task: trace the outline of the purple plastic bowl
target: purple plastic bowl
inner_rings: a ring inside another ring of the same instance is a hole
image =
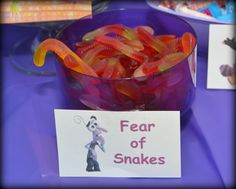
[[[75,108],[82,109],[109,110],[117,111],[130,110],[180,110],[182,114],[187,111],[193,102],[195,91],[194,78],[195,80],[195,70],[196,52],[194,48],[192,52],[185,60],[168,70],[159,74],[155,74],[148,76],[135,78],[109,79],[99,78],[77,73],[67,68],[62,64],[57,61],[56,65],[60,82],[68,103]],[[187,22],[177,17],[154,10],[140,9],[127,9],[123,10],[115,10],[101,13],[94,15],[92,19],[86,17],[75,22],[66,27],[58,34],[57,38],[66,44],[73,50],[75,50],[75,43],[81,40],[82,36],[86,33],[104,25],[119,23],[123,24],[132,28],[141,25],[146,25],[150,26],[155,30],[156,34],[174,34],[181,37],[184,32],[192,32],[196,38],[194,30]]]

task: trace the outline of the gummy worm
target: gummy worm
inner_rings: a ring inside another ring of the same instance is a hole
[[[157,73],[162,72],[168,69],[169,69],[174,66],[181,62],[186,56],[183,52],[179,52],[175,53],[169,54],[165,56],[159,60],[158,61],[150,62],[143,64],[143,72],[147,75],[151,74],[152,73]]]
[[[76,50],[76,54],[81,57],[82,57],[90,50],[100,45],[100,44],[95,41],[91,41],[93,42],[84,42],[76,43],[77,48]],[[89,45],[85,46],[81,46],[84,45],[81,43],[86,43]]]
[[[63,43],[60,41],[56,39],[49,38],[49,39],[44,40],[38,47],[35,52],[34,57],[34,64],[39,67],[44,65],[47,52],[50,51],[54,52],[59,58],[63,60],[63,64],[67,67],[77,72],[81,72],[80,73],[89,75],[93,76],[97,76],[97,75],[91,67],[85,63],[71,50]]]
[[[103,58],[106,57],[118,55],[120,54],[120,52],[115,50],[112,48],[105,46],[99,45],[101,46],[98,46],[94,48],[89,50],[82,58],[87,64],[92,65],[96,58],[98,58],[102,56]]]
[[[160,40],[156,38],[144,29],[140,27],[137,27],[137,33],[139,38],[149,46],[154,49],[161,54],[164,55],[168,53],[168,49],[165,43],[164,43]]]
[[[196,43],[196,39],[195,38],[190,32],[185,32],[182,36],[181,40],[182,44],[183,51],[186,55],[190,54],[194,47]]]
[[[137,37],[133,31],[129,28],[121,24],[114,24],[112,25],[107,25],[94,30],[85,34],[82,39],[84,41],[90,41],[94,39],[95,39],[96,36],[100,35],[104,35],[112,33],[114,33],[121,36],[126,38],[127,39],[132,40],[137,38]]]
[[[152,35],[154,35],[154,31],[153,28],[152,28],[149,26],[138,26],[134,28],[134,30],[137,34],[137,29],[138,27],[142,28],[148,32]]]
[[[137,68],[133,74],[133,77],[137,77],[146,76],[155,73],[159,73],[169,69],[174,66],[181,62],[186,56],[183,52],[179,52],[175,53],[169,54],[160,59],[160,60],[152,62],[146,62],[142,64]]]
[[[133,59],[134,59],[139,62],[142,63],[145,61],[146,61],[146,59],[145,55],[137,51],[130,47],[131,46],[126,45],[117,39],[111,37],[105,36],[97,36],[96,39],[96,41],[104,45],[115,49],[121,52],[127,56],[128,56]]]

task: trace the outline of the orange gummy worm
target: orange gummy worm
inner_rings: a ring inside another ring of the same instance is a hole
[[[192,33],[188,32],[185,32],[182,36],[181,40],[183,49],[183,51],[186,55],[190,54],[194,47],[196,43],[196,40]]]

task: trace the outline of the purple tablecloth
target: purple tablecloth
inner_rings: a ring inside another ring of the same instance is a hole
[[[181,133],[181,150],[182,178],[178,179],[157,179],[111,178],[60,178],[58,175],[58,164],[56,140],[54,117],[54,108],[65,108],[56,77],[31,76],[19,71],[14,68],[8,55],[11,45],[18,39],[23,36],[34,34],[35,28],[3,25],[2,30],[4,39],[3,44],[4,49],[2,60],[2,91],[3,101],[2,105],[3,121],[2,128],[3,136],[3,168],[2,173],[4,186],[62,186],[99,187],[128,187],[143,188],[167,186],[170,187],[189,187],[193,186],[198,187],[223,187],[232,186],[233,182],[234,153],[233,149],[234,129],[234,111],[233,106],[235,91],[217,90],[206,90],[207,65],[207,55],[198,56],[197,81],[196,97],[192,109],[188,114],[188,118],[182,123],[184,126]],[[30,55],[16,55],[16,58],[23,59]],[[146,6],[144,3],[137,6]],[[119,2],[123,6],[125,2]],[[116,7],[115,3],[111,6]]]

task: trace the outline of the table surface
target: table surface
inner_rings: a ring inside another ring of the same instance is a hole
[[[58,175],[58,164],[56,140],[54,117],[54,109],[64,107],[58,84],[57,76],[50,77],[29,75],[18,70],[13,66],[9,53],[12,44],[21,38],[27,35],[33,35],[37,32],[38,28],[12,25],[1,25],[3,40],[2,44],[3,48],[2,65],[2,121],[3,153],[2,158],[3,164],[2,173],[4,186],[69,186],[92,187],[134,187],[138,188],[159,187],[165,186],[172,187],[189,187],[193,186],[198,187],[206,186],[227,187],[233,184],[234,128],[234,111],[233,106],[235,91],[225,90],[206,90],[207,66],[207,53],[198,55],[196,96],[190,112],[188,114],[188,120],[184,123],[185,127],[181,132],[181,154],[182,178],[177,179],[129,178],[60,178]],[[109,8],[112,9],[121,7],[134,6],[123,1],[118,1],[111,4]],[[26,58],[29,54],[19,54],[14,58],[21,59]],[[135,7],[142,6],[147,8],[146,4],[143,2],[135,4]]]

